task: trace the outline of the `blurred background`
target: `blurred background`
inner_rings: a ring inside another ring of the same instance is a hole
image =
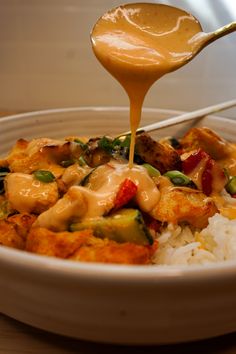
[[[90,31],[97,18],[107,10],[122,3],[120,0],[0,0],[0,111],[26,111],[50,108],[77,106],[111,105],[122,106],[128,105],[127,97],[118,83],[106,72],[93,55],[90,43]],[[219,40],[206,49],[190,63],[176,72],[167,75],[152,87],[146,98],[144,106],[151,107],[184,110],[192,110],[208,105],[235,98],[236,94],[236,32]],[[161,1],[157,2],[169,4],[182,8],[190,12],[198,18],[205,32],[212,31],[228,23],[236,20],[236,0],[185,0]],[[220,114],[230,117],[236,117],[236,110],[232,109]]]

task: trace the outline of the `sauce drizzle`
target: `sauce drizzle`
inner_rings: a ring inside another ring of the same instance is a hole
[[[94,26],[91,37],[94,53],[103,66],[118,80],[128,94],[130,105],[130,119],[131,141],[129,161],[129,167],[132,168],[133,164],[135,141],[135,134],[140,122],[143,102],[146,95],[153,83],[167,73],[175,70],[185,64],[187,60],[191,59],[196,43],[195,39],[205,35],[198,20],[190,14],[177,8],[160,4],[136,3],[138,4],[131,4],[123,5],[111,10],[102,16]]]

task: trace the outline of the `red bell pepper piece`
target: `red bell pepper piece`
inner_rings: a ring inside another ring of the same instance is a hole
[[[183,172],[187,175],[193,171],[203,159],[210,158],[210,156],[204,151],[200,149],[199,149],[195,151],[185,159],[182,163]]]
[[[206,162],[205,167],[203,171],[201,180],[202,188],[203,193],[207,195],[210,195],[212,192],[213,174],[212,176],[213,170],[213,161],[212,159],[208,159]]]
[[[127,178],[122,182],[120,186],[117,194],[115,199],[114,206],[113,210],[117,210],[124,206],[125,205],[136,195],[137,191],[137,187],[135,183],[129,179]]]
[[[194,181],[198,188],[203,191],[204,194],[209,195],[213,192],[219,192],[223,189],[227,182],[227,178],[223,170],[219,164],[208,154],[204,150],[198,149],[186,158],[182,163],[183,172],[187,175],[191,175],[191,177]]]

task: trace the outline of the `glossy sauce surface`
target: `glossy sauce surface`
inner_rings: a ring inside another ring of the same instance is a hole
[[[167,73],[175,70],[183,65],[192,58],[196,45],[195,39],[205,35],[202,31],[199,21],[191,15],[180,9],[160,4],[155,4],[139,3],[120,6],[103,15],[98,21],[94,27],[91,38],[94,52],[98,59],[102,64],[121,84],[129,96],[130,104],[131,145],[130,150],[129,167],[133,167],[133,162],[135,138],[135,134],[140,122],[143,101],[147,92],[153,83]]]
[[[35,224],[35,226],[45,227],[57,231],[62,231],[67,229],[69,223],[84,219],[102,216],[111,210],[114,205],[114,201],[120,184],[127,178],[133,181],[137,187],[136,202],[141,210],[145,212],[149,212],[158,204],[160,197],[160,193],[152,178],[148,175],[147,171],[144,167],[135,165],[132,169],[128,168],[127,164],[121,164],[112,162],[106,165],[98,167],[94,173],[94,176],[89,187],[77,186],[70,187],[68,191],[54,206],[47,210],[39,216]]]

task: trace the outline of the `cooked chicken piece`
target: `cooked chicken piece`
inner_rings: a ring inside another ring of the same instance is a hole
[[[232,176],[236,176],[236,144],[232,144],[232,148],[233,148],[232,152],[225,158],[219,160],[218,162],[220,166],[228,172],[228,175]]]
[[[137,245],[133,243],[123,243],[121,244],[107,239],[103,240],[95,237],[94,238],[90,238],[89,242],[76,251],[70,258],[71,259],[79,261],[92,262],[112,263],[123,264],[150,264],[157,244],[155,243],[153,247],[147,246]]]
[[[74,232],[62,232],[56,233],[44,228],[32,228],[27,239],[26,250],[32,252],[37,253],[42,255],[53,256],[72,260],[90,262],[116,263],[125,264],[147,264],[151,263],[151,258],[156,248],[156,244],[154,247],[137,245],[130,243],[125,243],[121,244],[105,239],[95,238],[90,230],[86,230]]]
[[[227,157],[231,153],[233,148],[232,144],[231,144],[220,137],[213,131],[208,128],[202,127],[204,128],[193,128],[189,130],[181,140],[182,147],[185,151],[189,151],[200,148],[209,154],[213,159],[218,160]]]
[[[24,214],[18,214],[8,218],[5,220],[0,220],[0,244],[6,246],[13,248],[22,249],[26,248],[25,247],[25,240],[30,228],[35,220],[36,217],[34,215]]]
[[[68,191],[62,198],[57,201],[57,203],[43,213],[40,214],[34,226],[39,227],[43,227],[55,231],[62,231],[67,230],[69,226],[72,222],[76,222],[84,217],[98,217],[103,215],[110,211],[114,205],[114,201],[116,193],[107,192],[103,193],[98,192],[79,186],[71,186]]]
[[[168,182],[165,177],[161,177],[160,180],[159,187],[161,194],[159,202],[153,210],[151,214],[154,218],[162,222],[167,222],[177,224],[183,222],[185,222],[197,228],[203,228],[207,226],[208,222],[208,218],[214,215],[218,211],[216,206],[212,199],[208,197],[204,194],[196,190],[184,187],[175,187]]]
[[[84,157],[87,163],[90,167],[96,167],[106,163],[110,161],[111,156],[103,149],[100,146],[99,148],[99,144],[100,138],[91,138],[87,144],[88,147],[84,154]]]
[[[20,236],[24,239],[26,239],[27,236],[29,231],[36,219],[36,215],[30,214],[14,214],[16,215],[9,216],[7,219],[8,223],[10,223],[14,225],[15,229]]]
[[[64,169],[60,164],[64,161],[72,160],[79,157],[82,153],[82,149],[80,145],[73,142],[54,140],[46,138],[40,138],[38,139],[34,139],[29,142],[22,139],[18,140],[18,141],[6,159],[1,161],[1,166],[8,166],[12,172],[32,173],[33,171],[41,169],[50,171],[57,177],[61,176],[64,170]]]
[[[65,169],[61,179],[67,188],[71,187],[70,186],[79,184],[81,181],[92,169],[86,165],[85,167],[81,167],[77,164],[74,164]]]
[[[9,167],[10,163],[15,160],[24,158],[25,156],[25,151],[28,145],[28,141],[27,141],[23,139],[19,139],[16,143],[15,145],[10,152],[8,156],[3,159],[0,160],[0,167]]]
[[[58,190],[56,182],[46,183],[42,182],[38,180],[32,175],[25,174],[21,173],[9,173],[5,178],[5,186],[6,196],[12,209],[22,213],[26,212],[39,214],[46,210],[56,203],[59,197]]]
[[[58,200],[56,204],[47,210],[43,213],[41,213],[36,221],[34,226],[46,228],[55,231],[63,231],[68,229],[69,224],[85,214],[87,210],[87,205],[86,200],[84,196],[79,187],[72,186],[64,196]]]
[[[180,169],[181,163],[180,158],[177,152],[168,144],[162,144],[154,140],[146,133],[143,133],[136,136],[136,144],[135,146],[137,154],[146,162],[150,164],[159,170],[162,174],[169,170],[173,170]]]
[[[9,247],[19,249],[24,249],[24,245],[25,245],[23,238],[18,234],[13,224],[11,223],[9,223],[5,220],[0,220],[0,245],[8,246]]]

